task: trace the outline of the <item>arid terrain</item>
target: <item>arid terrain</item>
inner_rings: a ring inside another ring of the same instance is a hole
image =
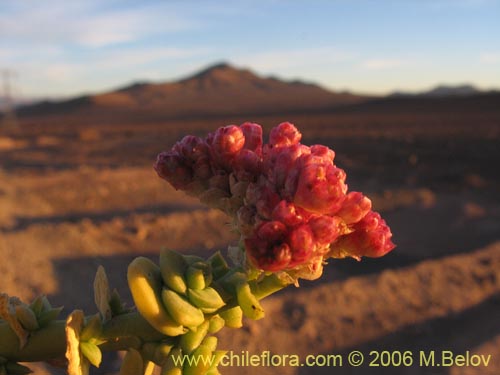
[[[0,123],[0,291],[28,300],[43,292],[56,305],[65,305],[63,315],[78,307],[94,313],[92,284],[97,266],[103,264],[112,283],[126,300],[132,300],[126,286],[126,268],[131,259],[140,254],[156,259],[162,245],[185,252],[206,255],[235,241],[234,235],[227,228],[225,215],[179,193],[158,178],[152,168],[156,155],[187,133],[202,135],[222,125],[252,121],[262,124],[266,131],[283,121],[293,122],[304,133],[303,144],[325,143],[336,151],[338,165],[346,170],[350,189],[366,193],[391,227],[397,248],[385,258],[331,261],[320,280],[287,289],[265,300],[266,319],[246,322],[244,330],[223,329],[218,346],[240,353],[298,354],[304,361],[307,355],[341,354],[344,362],[336,367],[221,367],[222,374],[500,374],[500,160],[500,95],[494,93],[442,98],[371,98],[347,94],[334,94],[313,85],[265,79],[221,65],[174,84],[138,85],[110,93],[59,103],[47,103],[21,110],[16,124]],[[492,356],[488,366],[419,366],[419,354],[433,351],[439,359],[442,351]],[[369,361],[375,358],[371,351],[411,351],[414,361],[410,367],[368,367]],[[349,366],[347,356],[354,349],[365,354],[365,363],[359,367]],[[93,374],[115,373],[119,362],[112,356]],[[37,365],[35,373],[65,373],[47,365]]]

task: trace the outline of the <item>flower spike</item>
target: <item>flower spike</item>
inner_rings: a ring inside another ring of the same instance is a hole
[[[390,229],[380,215],[372,210],[371,200],[359,192],[348,192],[345,171],[334,164],[335,152],[324,145],[307,146],[300,143],[302,135],[293,124],[285,121],[270,131],[269,143],[264,144],[260,125],[247,122],[240,126],[232,125],[220,128],[203,139],[191,136],[186,137],[170,150],[159,155],[155,164],[158,175],[169,182],[173,187],[199,197],[202,202],[226,212],[233,219],[233,225],[241,235],[240,250],[247,269],[260,272],[285,273],[296,282],[298,278],[314,279],[321,276],[323,266],[328,258],[352,257],[358,259],[364,256],[373,257],[383,256],[394,248]]]

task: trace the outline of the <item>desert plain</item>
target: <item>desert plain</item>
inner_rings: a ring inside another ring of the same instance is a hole
[[[219,368],[223,374],[500,374],[500,93],[488,93],[456,97],[397,97],[375,98],[322,92],[321,88],[260,77],[222,65],[164,87],[142,84],[106,94],[57,103],[46,103],[19,110],[16,123],[3,121],[0,130],[0,291],[28,300],[45,293],[54,305],[64,305],[63,317],[76,308],[95,313],[92,290],[93,279],[98,266],[104,265],[111,283],[131,305],[131,297],[126,285],[126,265],[139,254],[156,260],[161,246],[205,257],[234,243],[238,239],[229,229],[225,215],[177,192],[157,177],[152,167],[156,154],[167,149],[186,134],[204,135],[220,126],[251,121],[263,125],[266,136],[272,127],[284,121],[291,121],[303,132],[303,144],[325,144],[336,151],[336,164],[347,171],[349,190],[365,192],[390,226],[397,249],[381,259],[330,260],[321,279],[286,289],[263,301],[267,316],[261,321],[246,321],[243,330],[224,329],[219,334],[219,347],[238,353],[283,355],[314,356],[340,355],[343,361],[335,366],[231,366]],[[419,363],[420,356],[434,351],[437,359],[443,354],[489,356],[488,365],[466,365],[459,361],[439,366]],[[410,352],[413,359],[411,366],[369,366],[380,352]],[[93,374],[117,374],[120,358],[109,354],[100,369],[92,369]],[[348,354],[355,350],[364,354],[365,361],[359,368],[348,364]],[[64,370],[38,363],[34,368],[36,374],[64,374]]]

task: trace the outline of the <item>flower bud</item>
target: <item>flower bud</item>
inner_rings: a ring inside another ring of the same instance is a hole
[[[292,257],[290,248],[287,243],[282,242],[277,244],[273,244],[261,239],[255,238],[250,238],[245,240],[245,247],[250,261],[256,268],[271,272],[277,272],[286,269]]]
[[[346,224],[353,224],[358,222],[371,210],[372,206],[370,199],[365,196],[359,192],[351,192],[346,195],[341,208],[336,214],[338,216],[342,218]]]
[[[314,145],[310,147],[311,154],[317,157],[319,157],[326,163],[328,162],[333,164],[333,163],[335,156],[335,152],[329,148],[323,145]]]
[[[350,256],[357,258],[364,256],[371,257],[380,257],[392,250],[395,246],[391,240],[392,234],[386,223],[377,212],[370,211],[363,219],[354,225],[353,232],[340,238],[335,245],[336,248]]]
[[[194,161],[193,169],[193,173],[195,178],[203,180],[207,180],[213,175],[212,170],[210,163],[210,161],[208,157],[201,157]]]
[[[297,144],[300,142],[302,136],[301,134],[294,125],[288,122],[283,122],[276,127],[271,130],[269,143],[274,147],[278,147],[289,146]]]
[[[336,216],[318,215],[310,219],[309,224],[314,235],[315,240],[319,243],[324,245],[333,243],[342,233],[342,228],[343,224],[341,219]]]
[[[309,163],[302,168],[298,179],[297,189],[293,200],[295,204],[311,212],[321,214],[335,214],[341,207],[347,188],[345,184],[345,172],[341,169],[328,164],[323,164]]]
[[[231,125],[220,128],[203,139],[193,136],[186,136],[168,152],[160,153],[155,164],[156,172],[176,188],[199,197],[202,202],[224,211],[233,218],[233,225],[240,233],[248,261],[257,269],[273,272],[286,271],[290,277],[314,279],[320,276],[325,258],[351,256],[358,259],[362,256],[374,257],[383,255],[393,248],[390,229],[377,213],[371,211],[371,201],[359,192],[347,193],[346,177],[345,172],[334,164],[335,152],[324,145],[307,146],[300,144],[301,134],[293,124],[285,122],[271,130],[268,144],[262,144],[262,128],[257,124],[248,122],[239,126]]]
[[[291,248],[292,254],[292,264],[300,264],[306,262],[313,254],[315,249],[314,242],[313,234],[309,225],[305,224],[292,229],[288,235],[287,242]]]
[[[304,221],[304,216],[301,215],[301,209],[297,207],[292,203],[285,200],[281,200],[275,207],[272,213],[272,218],[283,223],[287,226],[294,226],[299,224]]]
[[[278,221],[271,221],[263,223],[256,231],[258,237],[266,240],[269,242],[278,242],[283,240],[286,234],[287,229],[285,225]]]
[[[250,150],[242,149],[236,156],[234,160],[233,165],[236,174],[239,180],[244,180],[248,181],[255,180],[257,176],[261,173],[262,162],[259,156],[254,152]]]
[[[186,165],[184,159],[180,156],[172,152],[163,152],[158,155],[154,168],[159,176],[160,177],[168,181],[176,190],[183,189],[193,180],[191,167]]]
[[[269,171],[271,172],[271,179],[277,190],[285,189],[286,194],[290,189],[290,185],[293,185],[293,190],[295,189],[297,180],[300,170],[300,158],[304,155],[310,155],[310,148],[301,144],[297,144],[287,147],[275,148],[272,152],[274,156],[273,164],[267,166]],[[291,198],[294,195],[290,195]]]
[[[244,135],[245,140],[244,149],[254,152],[259,158],[262,154],[262,142],[263,144],[262,135],[262,127],[255,123],[246,122],[240,126],[240,128]]]
[[[182,157],[194,162],[202,157],[206,157],[208,153],[208,147],[204,141],[200,137],[189,135],[184,137],[181,141],[176,143],[173,148],[173,151],[175,151]]]
[[[230,125],[228,126],[219,128],[215,133],[212,143],[212,149],[217,157],[223,164],[227,164],[243,147],[245,143],[245,138],[242,130],[238,127],[234,125]]]

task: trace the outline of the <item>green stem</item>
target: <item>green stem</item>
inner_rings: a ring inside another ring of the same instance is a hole
[[[19,345],[19,340],[6,321],[0,320],[0,356],[12,361],[27,362],[45,361],[58,358],[64,358],[66,350],[65,320],[53,321],[45,327],[31,333],[27,344],[20,350]],[[97,338],[106,341],[99,347],[104,351],[113,351],[126,350],[131,347],[138,349],[144,342],[151,342],[163,340],[166,336],[156,330],[137,312],[131,312],[114,317],[103,325],[102,334]],[[250,282],[252,291],[258,299],[262,299],[290,285],[273,274],[266,276],[257,282],[256,280]],[[230,297],[227,306],[237,306],[237,301]]]
[[[47,360],[64,357],[66,349],[65,321],[60,320],[49,323],[49,325],[32,333],[26,345],[21,350],[19,347],[19,339],[10,327],[8,323],[4,321],[0,321],[0,356],[13,361],[34,362]]]
[[[65,320],[58,320],[52,322],[45,327],[34,332],[32,332],[26,345],[21,350],[19,347],[19,340],[6,321],[0,321],[0,356],[13,361],[26,362],[31,362],[44,361],[56,358],[64,358],[66,349]],[[116,316],[104,324],[100,339],[107,340],[104,344],[100,345],[101,349],[107,351],[125,350],[132,346],[133,347],[147,341],[157,341],[166,337],[149,325],[139,313],[134,312]]]
[[[99,338],[104,340],[111,341],[119,337],[137,337],[144,342],[151,341],[158,341],[165,337],[165,335],[159,332],[154,328],[137,312],[128,313],[119,315],[114,317],[103,325],[102,334]]]
[[[250,282],[250,286],[255,297],[260,300],[282,289],[291,284],[291,283],[279,278],[276,274],[271,274],[266,276],[257,282],[253,281]]]

